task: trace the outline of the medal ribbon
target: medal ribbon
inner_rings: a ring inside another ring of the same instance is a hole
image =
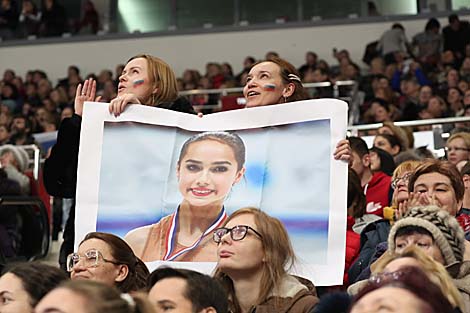
[[[172,261],[176,258],[183,254],[188,252],[196,248],[201,242],[204,237],[223,224],[228,217],[224,207],[223,206],[220,213],[215,220],[207,230],[203,233],[199,239],[194,242],[191,246],[185,248],[178,251],[173,252],[175,246],[175,242],[177,226],[178,221],[179,207],[178,207],[177,211],[173,214],[170,226],[166,236],[166,252],[163,260],[168,261]]]

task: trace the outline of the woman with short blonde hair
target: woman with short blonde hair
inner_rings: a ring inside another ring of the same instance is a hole
[[[446,146],[445,148],[448,161],[455,165],[461,161],[468,160],[470,159],[470,134],[465,132],[460,132],[454,134],[448,138],[446,142]]]

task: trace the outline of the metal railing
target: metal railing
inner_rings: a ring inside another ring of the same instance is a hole
[[[462,117],[438,118],[432,119],[394,122],[394,125],[401,127],[411,127],[428,126],[432,126],[433,138],[433,146],[431,150],[437,155],[443,154],[443,149],[445,146],[446,139],[450,136],[449,132],[445,131],[442,126],[447,124],[462,123],[466,123],[470,122],[470,116],[464,116]],[[360,136],[359,132],[371,130],[375,130],[383,126],[383,123],[375,123],[373,124],[357,125],[348,127],[348,135],[355,136]],[[466,127],[470,127],[470,123],[469,125],[463,125]]]
[[[359,120],[359,111],[360,99],[358,91],[358,82],[351,80],[347,80],[345,81],[328,82],[308,83],[304,83],[303,85],[307,90],[330,87],[332,88],[332,96],[334,97],[348,102],[350,107],[350,112],[349,121],[351,125]],[[234,87],[236,88],[212,89],[196,89],[183,91],[179,92],[179,95],[188,97],[202,95],[218,95],[217,104],[194,105],[202,109],[207,109],[220,110],[222,107],[221,97],[227,96],[231,94],[240,94],[241,96],[238,102],[241,106],[245,104],[245,100],[242,95],[243,91],[243,87]],[[340,87],[352,87],[348,95],[342,95],[341,92]]]
[[[402,127],[412,127],[432,125],[437,125],[457,123],[464,122],[470,122],[470,116],[465,116],[461,117],[440,118],[420,120],[408,121],[402,121],[394,122],[394,125]],[[376,123],[372,124],[368,124],[360,125],[348,126],[348,131],[350,131],[352,135],[357,135],[359,131],[373,130],[382,127],[384,123]]]
[[[32,168],[31,167],[32,164],[33,177],[36,183],[37,181],[38,183],[39,176],[40,164],[41,160],[40,155],[40,150],[38,146],[33,144],[29,145],[26,145],[18,146],[23,148],[27,151],[32,151],[33,159],[29,159],[28,162],[28,168]]]
[[[18,253],[18,257],[24,257],[27,261],[31,261],[43,258],[48,254],[51,238],[51,232],[48,212],[40,198],[35,197],[13,196],[4,196],[0,198],[0,209],[7,210],[9,208],[15,210],[10,213],[18,215],[17,216],[18,221],[17,226],[21,236],[17,253]]]
[[[243,93],[243,87],[233,87],[235,88],[211,89],[201,89],[185,90],[178,93],[182,96],[196,95],[205,94],[219,94],[225,96],[231,93]],[[357,82],[353,80],[347,80],[345,81],[328,82],[308,83],[304,83],[303,85],[306,89],[327,87],[333,86],[333,95],[338,98],[339,94],[339,86],[353,86],[357,85]]]

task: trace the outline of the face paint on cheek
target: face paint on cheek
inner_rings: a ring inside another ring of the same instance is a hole
[[[133,84],[134,88],[139,86],[143,84],[144,83],[144,79],[139,79],[141,80],[137,80],[133,81]]]
[[[267,91],[274,91],[276,89],[276,85],[272,84],[267,84],[263,86],[263,89]]]

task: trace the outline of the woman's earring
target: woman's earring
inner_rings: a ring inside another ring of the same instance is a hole
[[[288,97],[284,96],[284,103],[287,103],[287,98]]]

